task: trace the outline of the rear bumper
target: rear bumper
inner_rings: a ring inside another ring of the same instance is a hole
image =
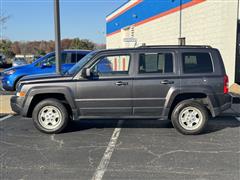
[[[231,108],[232,104],[232,99],[233,99],[231,95],[230,94],[226,94],[221,97],[222,98],[222,102],[220,106],[218,107],[213,108],[213,112],[212,113],[213,117],[215,117],[219,115],[224,111],[230,108]]]
[[[240,95],[239,94],[231,93],[230,94],[232,97],[232,103],[235,104],[240,104]]]

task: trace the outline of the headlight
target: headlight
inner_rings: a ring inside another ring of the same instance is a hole
[[[16,91],[16,96],[23,97],[26,95],[25,91],[21,88],[24,86],[20,83],[19,83],[17,88]]]
[[[9,75],[11,75],[15,73],[17,71],[15,70],[7,70],[9,71],[5,71],[4,74]]]

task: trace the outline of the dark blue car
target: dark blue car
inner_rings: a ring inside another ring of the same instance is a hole
[[[28,75],[41,74],[50,73],[54,73],[56,68],[55,63],[55,54],[56,53],[52,52],[40,58],[35,61],[31,64],[26,65],[17,67],[14,67],[7,69],[3,72],[2,85],[4,89],[10,91],[14,91],[19,80],[23,77]],[[68,70],[76,63],[91,51],[85,50],[64,50],[61,55],[62,55],[61,59],[62,67],[62,72],[66,72]]]

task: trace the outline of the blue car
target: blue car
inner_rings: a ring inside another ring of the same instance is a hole
[[[52,52],[38,59],[31,64],[26,65],[17,67],[14,67],[7,69],[3,72],[2,85],[5,90],[10,91],[14,91],[16,88],[18,81],[23,77],[29,75],[41,74],[50,73],[54,73],[56,68],[55,63],[55,52]],[[62,71],[63,73],[70,69],[71,67],[91,51],[85,50],[63,50],[61,54]]]

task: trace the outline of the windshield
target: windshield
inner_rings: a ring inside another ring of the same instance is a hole
[[[96,51],[94,51],[90,53],[85,56],[77,63],[71,68],[66,72],[66,74],[71,75],[75,74],[77,72],[81,69],[82,69],[83,66],[88,63],[91,58],[98,52]]]
[[[33,61],[33,64],[36,64],[42,61],[47,58],[53,54],[55,53],[52,52],[50,53],[49,53],[44,56],[38,58]]]

